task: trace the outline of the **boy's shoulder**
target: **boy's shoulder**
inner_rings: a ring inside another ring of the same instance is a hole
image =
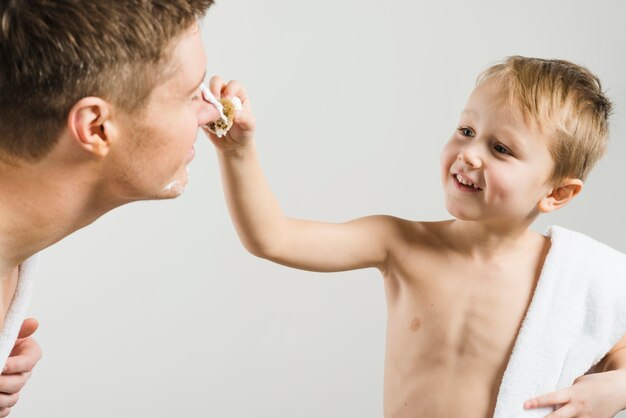
[[[451,220],[441,221],[419,221],[402,218],[389,215],[374,215],[366,218],[378,227],[384,229],[393,241],[397,243],[421,246],[430,247],[430,248],[443,246],[445,231]]]

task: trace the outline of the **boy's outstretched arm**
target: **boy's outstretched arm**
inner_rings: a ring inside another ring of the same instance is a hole
[[[218,77],[213,77],[209,87],[217,98],[240,97],[244,108],[236,114],[232,128],[225,137],[219,138],[207,132],[217,151],[226,201],[237,232],[243,244],[252,254],[282,264],[301,269],[317,271],[337,271],[368,267],[381,267],[386,258],[386,244],[388,236],[393,232],[394,219],[386,216],[375,216],[358,219],[347,223],[337,224],[299,220],[285,217],[264,176],[257,155],[254,139],[255,123],[245,89],[236,81],[225,83]]]
[[[587,416],[601,418],[612,418],[620,411],[626,409],[626,334],[595,367],[587,374],[576,379],[573,385],[564,389],[529,400],[524,406],[528,408],[533,408],[551,406],[558,408],[553,414],[548,415],[549,418],[563,418]]]

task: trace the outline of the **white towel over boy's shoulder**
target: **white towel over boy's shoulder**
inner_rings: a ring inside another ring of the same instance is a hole
[[[551,239],[551,247],[547,255],[531,302],[523,322],[502,380],[494,413],[494,418],[543,418],[551,412],[553,408],[541,408],[527,411],[523,409],[523,402],[533,397],[546,394],[572,385],[575,379],[584,374],[604,357],[626,332],[626,255],[582,234],[552,225],[547,234]]]

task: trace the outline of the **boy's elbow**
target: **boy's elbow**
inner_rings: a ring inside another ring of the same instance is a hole
[[[245,249],[251,254],[257,257],[272,260],[274,251],[272,248],[272,244],[255,240],[247,239],[249,240],[242,240],[242,243]]]
[[[257,257],[267,259],[271,261],[280,256],[285,243],[287,235],[282,232],[286,229],[281,227],[283,225],[272,225],[272,227],[266,227],[254,230],[243,228],[237,228],[238,235],[244,247],[248,252]]]

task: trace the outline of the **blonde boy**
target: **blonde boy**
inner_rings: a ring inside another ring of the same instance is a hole
[[[255,125],[245,89],[235,81],[226,84],[217,77],[211,80],[211,90],[219,97],[239,96],[245,109],[237,115],[234,126],[225,140],[210,136],[217,149],[227,201],[236,229],[245,247],[255,255],[295,268],[326,272],[375,267],[383,274],[388,308],[384,402],[384,417],[481,418],[493,416],[500,383],[551,244],[550,239],[528,229],[537,216],[562,208],[580,193],[589,171],[605,151],[610,104],[602,92],[598,78],[585,69],[565,61],[511,57],[483,72],[460,117],[459,125],[441,152],[441,174],[446,206],[453,219],[439,222],[416,222],[388,216],[370,216],[339,224],[285,218],[263,175],[256,154],[253,136]],[[577,380],[568,388],[519,404],[519,416],[533,408],[550,406],[558,409],[549,418],[588,416],[610,417],[626,406],[626,338],[621,339],[591,373]]]

